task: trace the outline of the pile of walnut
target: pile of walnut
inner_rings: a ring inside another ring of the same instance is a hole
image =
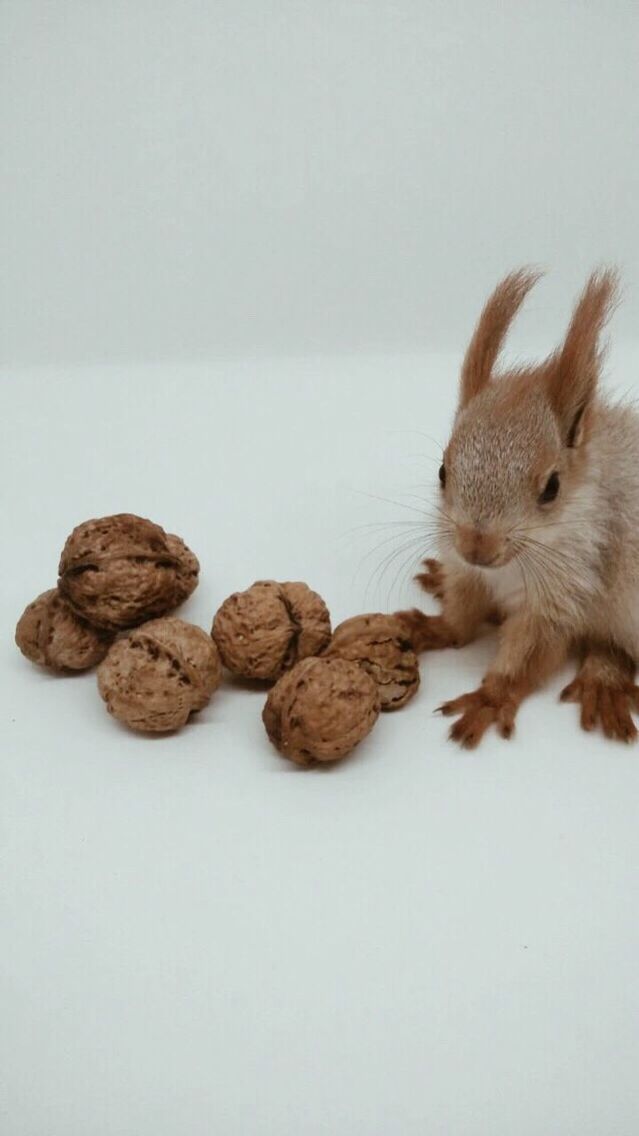
[[[221,679],[221,662],[214,642],[201,630],[176,618],[161,619],[190,597],[198,583],[199,561],[182,540],[150,521],[127,513],[87,521],[74,529],[62,549],[57,588],[43,593],[27,607],[16,627],[16,643],[27,659],[59,672],[78,672],[100,663],[98,674],[99,689],[111,713],[132,728],[148,732],[172,731],[185,723],[191,712],[204,707]],[[126,637],[116,638],[120,633],[133,629]]]
[[[331,633],[330,615],[322,598],[303,583],[261,581],[227,598],[215,614],[211,634],[169,614],[192,594],[198,583],[199,561],[181,539],[149,521],[129,513],[85,522],[72,531],[62,551],[57,588],[43,593],[27,607],[16,627],[16,643],[29,660],[61,672],[80,671],[98,665],[98,688],[110,714],[134,730],[162,734],[182,727],[193,713],[204,708],[222,680],[223,667],[237,677],[272,684],[262,714],[268,736],[282,755],[303,766],[335,761],[350,752],[371,730],[381,712],[401,708],[419,686],[418,660],[395,617],[380,614],[362,615],[346,620]]]

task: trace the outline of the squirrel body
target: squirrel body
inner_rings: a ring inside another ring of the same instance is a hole
[[[565,504],[560,522],[549,522],[543,544],[558,553],[548,569],[550,592],[541,585],[526,588],[520,566],[515,559],[498,568],[468,566],[456,551],[442,543],[442,561],[453,569],[475,572],[504,617],[512,614],[526,604],[539,609],[539,614],[565,626],[567,634],[576,642],[585,635],[613,641],[639,659],[639,417],[631,407],[608,405],[601,400],[593,410],[593,422],[588,443],[590,459],[580,481]]]
[[[474,639],[486,620],[500,624],[498,653],[480,688],[444,704],[442,712],[457,718],[450,735],[465,746],[475,746],[492,723],[509,738],[520,702],[576,650],[582,653],[580,671],[561,696],[581,703],[581,725],[590,730],[599,722],[608,736],[631,742],[637,735],[631,712],[639,708],[639,691],[634,682],[639,652],[639,417],[632,407],[607,401],[598,391],[602,359],[600,337],[616,298],[616,275],[609,270],[592,274],[578,302],[562,346],[539,365],[496,373],[497,358],[509,324],[538,276],[523,269],[503,279],[485,305],[463,361],[458,409],[440,471],[441,501],[438,510],[439,561],[428,561],[420,582],[442,599],[442,615],[430,617],[419,611],[399,613],[417,649],[462,645]]]

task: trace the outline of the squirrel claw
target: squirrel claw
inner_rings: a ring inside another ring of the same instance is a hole
[[[489,726],[494,724],[503,738],[510,739],[513,733],[517,706],[505,686],[490,691],[485,685],[481,688],[444,703],[439,709],[444,716],[457,716],[457,720],[452,726],[449,732],[449,738],[458,743],[464,748],[476,748]]]
[[[442,599],[444,594],[444,578],[443,567],[440,561],[428,558],[422,562],[427,571],[416,574],[415,579],[423,589],[434,596],[438,599]]]
[[[439,649],[456,646],[458,642],[451,629],[442,616],[429,616],[416,609],[393,613],[395,618],[401,623],[406,637],[415,652],[419,653],[423,651]]]
[[[590,733],[599,723],[606,738],[631,744],[637,738],[638,732],[632,717],[632,710],[639,711],[639,688],[632,683],[628,683],[622,686],[613,686],[602,681],[577,677],[562,690],[560,697],[562,701],[578,703],[581,707],[580,722],[583,729]]]

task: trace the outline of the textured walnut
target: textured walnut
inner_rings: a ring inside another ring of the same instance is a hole
[[[330,616],[324,601],[304,583],[278,583],[274,581],[258,581],[245,591],[233,594],[222,604],[214,618],[212,634],[218,646],[224,665],[235,674],[254,679],[274,680],[300,660],[319,653],[329,644],[331,633]]]
[[[222,669],[217,649],[210,637],[201,629],[176,618],[153,620],[142,625],[114,644],[98,671],[99,690],[111,714],[135,730],[146,732],[168,732],[183,726],[191,713],[204,707],[221,681]]]
[[[173,609],[191,594],[197,584],[199,565],[194,555],[177,536],[167,535],[161,527],[148,520],[129,514],[121,514],[86,522],[75,528],[67,540],[60,559],[58,587],[76,612],[95,626],[114,631],[131,627]]]
[[[197,558],[180,537],[173,534],[167,534],[166,538],[170,554],[176,559],[175,574],[175,589],[172,606],[177,607],[187,599],[195,590],[199,581],[200,564]]]
[[[324,653],[325,657],[339,657],[361,664],[378,685],[382,711],[391,711],[402,707],[417,691],[420,679],[418,659],[406,637],[400,622],[391,615],[379,614],[367,614],[349,618],[335,629],[330,645]]]
[[[377,685],[359,664],[342,659],[322,657],[304,659],[280,678],[269,694],[263,712],[263,721],[270,739],[282,755],[302,765],[333,761],[345,756],[370,732],[379,715],[380,703]]]
[[[37,597],[25,610],[16,627],[15,640],[23,655],[33,662],[60,671],[83,670],[98,664],[105,656],[113,639],[113,635],[93,627],[76,614],[56,589],[52,589]]]

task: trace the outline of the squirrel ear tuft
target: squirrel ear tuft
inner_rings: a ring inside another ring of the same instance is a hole
[[[489,380],[508,328],[527,294],[542,274],[531,269],[523,268],[509,274],[496,288],[488,300],[481,314],[466,353],[462,367],[459,404],[461,409],[485,387]]]
[[[599,342],[601,333],[614,307],[618,292],[618,277],[613,269],[596,271],[590,276],[574,310],[563,345],[555,356],[549,369],[547,383],[548,395],[567,446],[572,447],[578,446],[585,435],[589,407],[594,396],[600,371],[603,352]]]

